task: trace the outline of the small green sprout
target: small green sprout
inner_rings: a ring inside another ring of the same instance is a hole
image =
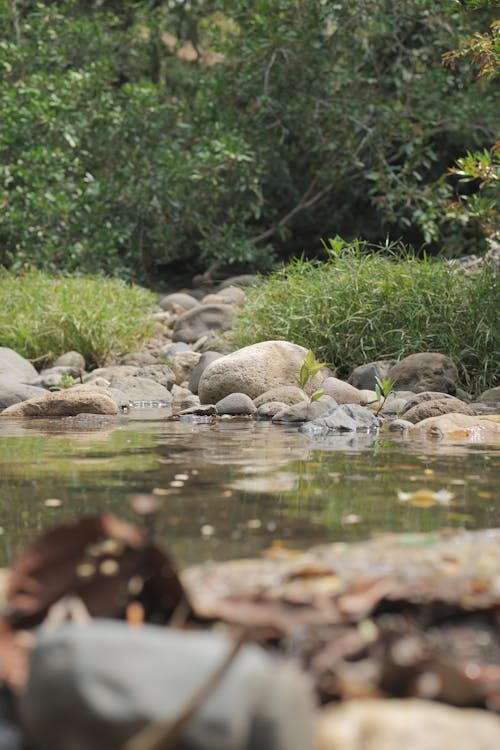
[[[301,367],[299,378],[300,387],[303,389],[309,381],[312,378],[324,367],[328,365],[321,363],[316,360],[314,353],[310,350],[308,350],[304,361]],[[325,393],[322,391],[315,391],[310,398],[311,402],[318,400]]]
[[[375,391],[378,404],[378,407],[375,413],[378,415],[383,407],[386,401],[390,394],[394,392],[395,381],[388,377],[382,381],[379,377],[376,377]]]

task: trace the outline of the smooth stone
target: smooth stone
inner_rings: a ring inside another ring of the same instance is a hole
[[[267,402],[281,402],[287,405],[291,405],[299,403],[302,401],[308,401],[308,397],[302,389],[294,385],[287,385],[273,388],[263,393],[254,399],[254,406],[259,407]],[[321,386],[321,390],[323,390],[323,386]]]
[[[140,351],[138,352],[132,352],[125,355],[120,359],[121,364],[127,365],[131,365],[140,367],[157,364],[159,360],[157,356],[151,352],[145,351]]]
[[[241,305],[245,300],[246,295],[241,288],[229,285],[220,289],[216,293],[208,294],[202,299],[202,304],[220,304]]]
[[[428,418],[451,413],[460,413],[471,416],[475,413],[467,404],[453,397],[445,399],[439,399],[427,400],[415,405],[411,408],[405,410],[402,414],[405,420],[412,422],[414,424]]]
[[[105,367],[97,368],[92,371],[86,376],[84,376],[84,383],[90,383],[98,378],[103,378],[110,382],[114,377],[125,377],[136,376],[139,372],[139,367],[135,365],[111,365]]]
[[[161,356],[165,358],[169,365],[176,353],[181,352],[192,352],[192,347],[187,344],[183,342],[176,342],[167,344],[160,349]]]
[[[287,407],[283,410],[275,414],[272,419],[273,423],[294,422],[310,422],[328,413],[337,406],[335,399],[328,395],[324,395],[314,401],[303,401]]]
[[[17,380],[18,382],[30,384],[32,380],[38,377],[38,373],[34,366],[26,359],[13,350],[7,347],[0,347],[0,376],[9,376]]]
[[[497,404],[500,404],[500,385],[486,390],[482,392],[480,396],[477,399],[478,402]]]
[[[251,415],[255,413],[256,409],[254,403],[250,397],[242,393],[232,393],[222,399],[215,404],[219,415]]]
[[[198,391],[202,403],[214,403],[233,392],[245,393],[253,399],[275,387],[283,385],[298,385],[300,372],[308,350],[301,346],[287,341],[274,340],[257,343],[237,350],[211,363],[205,370],[200,379]],[[304,390],[309,394],[319,389],[323,380],[330,374],[327,368],[324,369],[308,381]]]
[[[390,432],[405,432],[409,430],[409,429],[413,427],[413,423],[408,421],[404,419],[399,418],[393,420],[388,423],[387,428]]]
[[[112,399],[118,407],[121,410],[129,406],[129,397],[123,392],[110,386],[109,381],[102,379],[97,379],[91,383],[87,383],[76,385],[71,388],[72,391],[94,391],[97,389]]]
[[[356,431],[360,430],[365,431],[378,429],[380,422],[376,415],[366,407],[354,404],[344,404],[338,406],[327,414],[310,421],[301,426],[299,431],[309,434],[316,435],[324,435],[332,433],[338,433]]]
[[[476,441],[487,440],[493,438],[497,440],[500,436],[500,414],[471,416],[460,413],[450,413],[444,415],[428,418],[414,425],[410,433],[412,436],[419,437],[463,439],[472,439]]]
[[[338,404],[352,403],[355,404],[361,404],[362,398],[361,391],[347,382],[334,377],[327,377],[321,385],[321,389],[325,394],[333,397]]]
[[[361,390],[374,390],[376,383],[376,377],[383,381],[387,377],[390,369],[397,361],[394,359],[380,360],[358,366],[352,372],[348,379],[348,383]]]
[[[173,722],[220,667],[233,648],[234,640],[224,633],[191,631],[147,625],[132,629],[125,623],[107,620],[96,620],[83,624],[67,624],[40,632],[32,652],[28,685],[19,698],[19,714],[30,745],[39,750],[122,750],[131,737],[148,725]],[[174,747],[200,750],[313,750],[315,706],[311,681],[294,663],[277,660],[256,644],[244,644],[236,654],[229,668],[216,683],[208,696],[182,726]]]
[[[0,412],[10,406],[30,399],[42,396],[47,395],[46,389],[22,383],[12,376],[0,375]]]
[[[34,398],[12,405],[0,413],[0,417],[46,417],[75,416],[81,413],[106,414],[117,414],[119,410],[117,404],[107,395],[98,389],[90,389],[85,391],[72,388],[64,391],[52,392],[40,397]]]
[[[154,401],[161,401],[170,404],[172,401],[172,396],[169,390],[157,382],[149,378],[137,376],[131,376],[127,377],[116,377],[111,379],[110,386],[120,391],[125,395],[129,402]]]
[[[85,360],[82,354],[77,351],[71,350],[66,352],[60,356],[54,361],[53,366],[56,367],[71,367],[77,370],[85,370],[86,365]]]
[[[277,401],[270,401],[261,404],[257,409],[253,417],[257,420],[271,420],[278,412],[286,410],[289,405],[283,402]]]
[[[390,368],[388,375],[395,383],[398,389],[406,389],[418,393],[425,391],[436,391],[455,395],[458,382],[458,371],[456,366],[450,358],[443,354],[431,352],[423,352],[410,355],[398,362]]]
[[[218,304],[216,305],[200,305],[186,312],[178,317],[173,327],[172,338],[174,342],[178,342],[193,343],[209,331],[223,331],[230,328],[235,318],[235,308],[230,305]]]
[[[152,364],[147,364],[139,368],[136,374],[137,377],[143,377],[151,379],[169,390],[172,388],[175,382],[175,375],[171,366],[163,362],[156,362]]]
[[[197,364],[193,370],[189,379],[188,387],[192,393],[197,394],[200,378],[206,368],[210,363],[223,356],[219,351],[208,350],[203,352]]]
[[[60,384],[66,376],[76,382],[81,382],[82,371],[70,366],[53,366],[55,367],[45,369],[41,371],[37,378],[32,381],[32,384],[45,389],[55,388],[59,387],[62,388],[66,386]]]
[[[201,352],[187,351],[189,352],[179,352],[174,355],[171,361],[171,365],[175,376],[175,381],[177,385],[188,382],[195,368],[199,362],[201,357]]]
[[[179,312],[180,310],[187,311],[196,307],[201,303],[193,296],[189,294],[181,292],[175,292],[166,295],[158,302],[159,306],[162,310],[174,312]]]
[[[458,708],[440,703],[415,699],[352,699],[345,702],[327,707],[320,712],[317,725],[316,750],[445,750],[497,750],[500,737],[500,718],[495,714],[483,710]]]

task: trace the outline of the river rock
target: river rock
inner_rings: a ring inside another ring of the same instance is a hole
[[[65,377],[69,379],[69,385],[80,382],[82,371],[70,366],[55,366],[41,371],[37,378],[32,381],[32,384],[41,388],[49,389],[56,388],[62,388],[66,386],[60,384],[63,382]]]
[[[395,358],[386,360],[381,360],[361,365],[355,368],[348,379],[348,383],[361,390],[374,390],[376,383],[376,378],[383,380],[387,378],[390,369],[396,362]]]
[[[181,292],[175,292],[166,295],[158,302],[159,306],[162,310],[174,312],[187,311],[197,307],[200,303],[196,298],[189,294]]]
[[[486,403],[500,406],[500,386],[485,390],[477,399],[478,402]]]
[[[175,375],[173,369],[166,363],[157,362],[153,364],[147,364],[138,368],[137,373],[133,376],[148,378],[163,386],[169,390],[172,388],[175,382]]]
[[[226,279],[219,285],[219,290],[225,289],[229,286],[247,287],[254,286],[258,283],[259,277],[255,275],[251,274],[240,274],[242,275],[233,276]]]
[[[399,418],[393,420],[388,423],[387,428],[390,432],[406,432],[413,427],[413,423],[408,421],[404,419]]]
[[[229,329],[233,322],[235,315],[235,309],[230,305],[219,305],[199,305],[178,317],[173,327],[172,338],[174,342],[180,342],[191,343],[195,342],[205,334],[210,331],[215,330],[221,331]]]
[[[291,385],[287,386],[278,386],[267,391],[253,400],[256,407],[259,407],[267,402],[281,402],[287,405],[291,405],[299,403],[302,401],[308,401],[308,397],[302,389],[297,386]]]
[[[75,416],[82,413],[103,414],[117,414],[119,410],[117,404],[107,395],[97,388],[89,390],[72,389],[54,392],[12,405],[0,413],[0,417],[52,417]]]
[[[362,396],[360,390],[347,382],[334,377],[327,377],[321,385],[321,389],[324,393],[333,397],[338,404],[352,403],[357,404],[362,404]]]
[[[257,343],[235,351],[211,363],[206,369],[200,379],[198,391],[202,403],[214,403],[233,392],[244,392],[253,399],[272,388],[283,385],[298,385],[300,370],[307,354],[307,349],[294,343],[277,340]],[[305,389],[308,395],[319,389],[324,378],[331,373],[325,368],[307,383]]]
[[[82,625],[68,624],[39,634],[31,659],[28,685],[19,700],[21,722],[33,750],[122,750],[129,739],[147,725],[173,722],[190,703],[202,684],[206,685],[233,649],[234,640],[223,633],[186,631],[149,625],[134,629],[123,623],[107,620],[95,620]],[[228,670],[216,681],[209,695],[181,727],[174,747],[207,750],[313,750],[315,707],[311,682],[293,663],[276,660],[257,645],[245,644],[235,655]]]
[[[85,370],[86,363],[84,358],[82,354],[77,351],[71,350],[63,354],[56,359],[53,364],[54,367],[70,367],[80,371]]]
[[[252,415],[256,410],[254,403],[250,397],[242,393],[232,393],[220,400],[215,405],[219,415]]]
[[[202,304],[218,304],[241,305],[245,299],[245,294],[241,288],[229,285],[212,294],[207,294],[202,300]]]
[[[375,430],[379,427],[380,422],[376,415],[368,408],[354,404],[344,404],[338,406],[326,415],[319,417],[307,422],[300,427],[300,432],[313,435],[326,435],[332,433]]]
[[[253,417],[258,420],[271,420],[278,412],[286,410],[288,406],[286,403],[278,401],[267,401],[269,402],[262,403],[257,409]]]
[[[13,350],[7,347],[0,347],[0,376],[9,376],[21,383],[25,383],[29,384],[38,376],[38,372],[30,362]]]
[[[450,358],[443,354],[430,352],[424,352],[410,355],[397,363],[390,368],[388,375],[395,383],[399,389],[406,389],[418,393],[425,391],[436,391],[455,395],[458,381],[458,372],[457,368]]]
[[[279,412],[272,418],[273,423],[284,423],[291,422],[298,423],[309,422],[326,414],[332,411],[337,405],[336,401],[331,396],[323,395],[317,400],[310,402],[309,400],[300,402],[290,406]]]
[[[177,352],[171,361],[172,369],[174,373],[176,384],[179,385],[189,380],[193,372],[201,357],[201,353],[192,351],[186,352]]]
[[[129,402],[139,402],[158,401],[165,402],[169,404],[172,402],[172,396],[169,390],[160,384],[150,378],[136,376],[128,377],[120,377],[112,378],[110,383],[111,387],[120,391],[125,395]]]
[[[450,413],[444,415],[428,418],[416,424],[410,432],[411,436],[420,437],[462,439],[472,439],[476,441],[487,440],[493,438],[497,440],[500,436],[500,415],[477,415],[471,416],[460,413]]]
[[[473,415],[474,411],[464,402],[453,396],[437,392],[424,392],[414,396],[407,400],[400,412],[400,416],[414,424],[427,418],[454,412]]]
[[[197,394],[198,390],[199,381],[203,372],[210,363],[223,356],[219,351],[208,350],[203,352],[197,364],[193,370],[189,379],[188,387],[192,393]]]
[[[180,342],[170,343],[165,345],[161,347],[160,352],[161,356],[165,358],[168,363],[170,363],[178,352],[189,352],[193,351],[192,348],[185,343],[178,341]]]
[[[91,383],[99,378],[103,378],[109,382],[116,377],[129,377],[138,375],[139,371],[139,367],[134,365],[112,365],[106,367],[96,368],[86,376],[84,376],[84,382]]]
[[[125,365],[129,365],[141,367],[146,366],[153,365],[159,362],[159,359],[157,355],[151,351],[138,351],[136,352],[129,352],[120,358],[120,364]]]
[[[17,403],[25,401],[29,399],[47,395],[46,390],[40,387],[19,383],[16,378],[4,375],[0,375],[0,412],[10,406]]]
[[[497,715],[476,709],[461,709],[428,701],[414,699],[402,700],[353,699],[338,705],[326,707],[320,714],[317,727],[316,750],[444,750],[449,748],[455,750],[497,750],[500,736],[500,719]]]

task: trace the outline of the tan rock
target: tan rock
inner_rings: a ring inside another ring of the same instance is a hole
[[[477,440],[500,439],[500,414],[492,415],[481,415],[471,416],[459,413],[451,413],[439,416],[427,418],[415,425],[410,432],[411,436],[422,437],[472,439]]]
[[[357,699],[321,710],[317,726],[316,750],[403,750],[472,750],[497,750],[500,740],[500,718],[488,712],[474,709],[460,709],[442,704],[419,700],[395,700]]]
[[[54,392],[19,403],[12,405],[0,413],[1,417],[17,418],[28,417],[56,417],[75,416],[82,413],[114,415],[120,411],[112,398],[99,389],[89,390],[76,389]]]
[[[321,385],[321,389],[325,394],[333,397],[338,404],[361,404],[363,399],[361,391],[357,388],[346,382],[334,377],[327,377]]]
[[[458,413],[473,416],[474,412],[466,403],[452,396],[445,398],[437,398],[420,402],[408,409],[402,409],[401,414],[405,420],[409,421],[415,424],[429,418],[452,413]]]
[[[201,352],[185,351],[187,352],[177,352],[170,363],[175,376],[176,385],[180,385],[185,382],[190,380],[191,376],[201,357]]]

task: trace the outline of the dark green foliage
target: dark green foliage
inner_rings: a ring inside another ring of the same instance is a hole
[[[347,377],[355,366],[374,360],[393,357],[401,358],[413,353],[431,351],[446,354],[457,364],[463,386],[475,393],[496,384],[500,376],[500,326],[498,317],[499,281],[495,267],[487,266],[476,276],[467,276],[440,259],[418,259],[398,248],[385,247],[385,252],[355,243],[349,245],[338,238],[330,241],[329,260],[325,263],[296,259],[249,292],[251,296],[240,316],[236,336],[237,345],[242,346],[268,339],[285,339],[312,349],[317,356],[332,366],[339,377]]]
[[[455,192],[475,189],[441,176],[468,150],[491,147],[495,123],[493,92],[464,65],[455,70],[442,66],[442,55],[478,30],[483,32],[492,16],[486,7],[466,14],[458,3],[427,0],[361,0],[336,4],[314,0],[201,0],[190,2],[97,2],[21,0],[0,5],[0,110],[0,183],[1,189],[0,262],[16,268],[31,264],[67,270],[100,271],[132,278],[148,278],[166,265],[187,273],[212,264],[267,268],[277,252],[286,255],[317,244],[318,237],[339,233],[380,241],[388,234],[455,253],[480,249],[484,229],[472,216],[458,218],[442,208]]]

